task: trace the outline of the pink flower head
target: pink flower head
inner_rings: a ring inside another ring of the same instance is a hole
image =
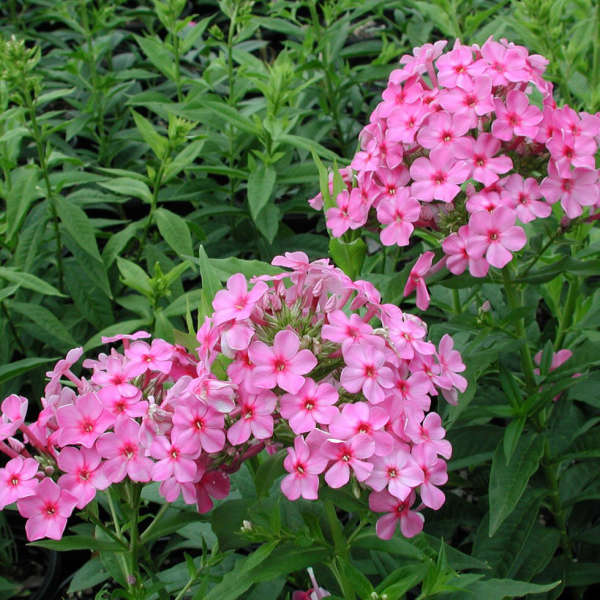
[[[600,192],[597,181],[598,173],[595,169],[577,168],[567,171],[559,172],[554,162],[550,161],[548,167],[548,176],[542,182],[540,188],[543,195],[552,205],[559,200],[569,219],[574,219],[582,214],[584,206],[590,206],[596,204],[600,196]]]
[[[172,418],[173,428],[170,437],[179,444],[186,445],[191,442],[190,453],[195,454],[202,450],[209,453],[219,452],[225,446],[224,415],[202,402],[196,401],[189,401],[184,403],[178,403]]]
[[[485,277],[489,269],[489,263],[482,257],[473,257],[469,252],[469,242],[470,238],[468,225],[464,225],[459,228],[458,232],[452,234],[442,241],[442,247],[447,257],[446,265],[449,271],[456,275],[463,273],[468,266],[470,273],[475,277]]]
[[[297,393],[306,379],[302,376],[308,373],[317,365],[317,358],[307,349],[299,350],[300,341],[296,333],[287,329],[278,332],[275,336],[273,346],[269,347],[264,342],[256,341],[249,348],[249,358],[256,366],[253,373],[253,381],[256,386],[263,389],[271,389],[277,386],[290,393]]]
[[[230,443],[234,445],[239,445],[245,443],[252,435],[257,439],[266,439],[272,436],[273,432],[273,418],[272,414],[276,406],[277,398],[272,392],[263,390],[257,395],[241,395],[239,401],[241,408],[240,418],[228,429],[227,436]]]
[[[425,282],[425,278],[429,273],[431,269],[434,256],[434,252],[428,251],[420,256],[411,270],[408,277],[403,293],[405,297],[412,293],[416,288],[417,292],[416,304],[421,310],[425,310],[429,307],[430,297]]]
[[[339,411],[334,405],[338,399],[338,391],[329,383],[316,384],[311,378],[306,378],[304,384],[296,394],[284,394],[280,400],[280,410],[281,416],[288,420],[292,431],[296,434],[310,432],[318,424],[328,424],[338,415]]]
[[[345,389],[352,393],[362,392],[369,402],[376,404],[382,402],[385,398],[385,390],[393,386],[393,374],[390,368],[384,365],[386,361],[384,353],[372,346],[365,344],[351,346],[343,355],[347,366],[341,371],[340,382]]]
[[[28,540],[33,541],[46,537],[57,540],[62,537],[68,519],[77,503],[77,499],[69,491],[62,489],[49,478],[44,478],[39,484],[34,495],[22,498],[17,501],[17,507],[21,516],[27,519],[25,528]]]
[[[164,481],[172,477],[179,483],[187,483],[195,481],[197,473],[197,466],[193,459],[197,451],[197,446],[191,438],[183,442],[170,440],[165,436],[156,436],[152,442],[150,449],[150,455],[158,461],[152,465],[152,479],[156,481]]]
[[[0,469],[0,511],[8,505],[22,498],[34,495],[39,481],[34,477],[38,472],[39,463],[34,459],[17,456],[6,463],[5,467]]]
[[[446,462],[438,458],[434,447],[427,444],[421,444],[413,448],[412,455],[423,474],[424,480],[420,488],[420,493],[423,504],[434,510],[438,510],[445,503],[445,494],[436,486],[445,484],[448,480]]]
[[[461,138],[456,142],[455,149],[455,154],[457,158],[464,159],[470,167],[471,171],[471,177],[477,181],[482,183],[486,186],[490,185],[498,179],[499,175],[509,171],[513,166],[512,160],[507,156],[503,155],[495,157],[501,146],[501,142],[492,135],[488,133],[481,133],[476,140],[466,137]]]
[[[300,497],[310,500],[316,500],[318,496],[319,479],[318,475],[324,471],[328,463],[328,459],[311,450],[302,436],[297,436],[294,441],[294,448],[288,448],[288,453],[284,461],[284,467],[289,474],[281,481],[281,489],[285,496],[290,500],[296,500]]]
[[[333,462],[325,474],[325,480],[330,487],[339,488],[349,482],[351,468],[358,481],[365,481],[373,469],[373,463],[363,460],[372,456],[374,451],[374,442],[365,436],[358,436],[348,440],[341,440],[329,439],[320,449],[321,455]]]
[[[387,488],[390,493],[401,500],[405,500],[410,494],[412,490],[423,482],[423,473],[411,456],[407,446],[399,444],[397,450],[386,456],[380,457],[374,457],[372,460],[374,466],[373,470],[366,483],[375,490],[380,491]]]
[[[77,508],[82,509],[95,497],[96,491],[105,489],[109,486],[109,482],[100,468],[101,458],[95,448],[83,448],[79,449],[70,446],[63,449],[60,453],[57,460],[59,468],[65,473],[59,478],[58,482],[61,488],[70,492],[77,500]]]
[[[542,113],[536,106],[529,104],[529,100],[525,94],[517,90],[511,90],[506,97],[506,105],[499,99],[495,99],[496,118],[493,123],[491,131],[496,138],[504,141],[508,141],[512,139],[513,135],[527,137],[532,139],[536,137],[540,123],[543,117]]]
[[[228,278],[226,290],[219,290],[216,294],[212,304],[215,310],[214,317],[214,324],[218,325],[227,321],[233,320],[240,321],[248,318],[257,303],[262,297],[268,288],[265,282],[260,281],[255,284],[252,290],[248,291],[246,278],[243,274],[238,273]]]
[[[525,233],[521,227],[515,226],[516,212],[506,207],[498,207],[493,214],[483,211],[471,215],[469,222],[470,239],[468,249],[473,256],[478,257],[484,256],[491,266],[502,268],[513,258],[511,252],[517,251],[523,248],[527,241]]]
[[[381,241],[386,247],[395,244],[399,246],[403,246],[408,245],[410,236],[414,229],[413,223],[418,220],[421,209],[420,205],[415,199],[411,197],[408,188],[400,188],[390,199],[380,202],[377,208],[377,217],[381,224],[389,225],[383,229],[381,233]]]
[[[421,513],[410,510],[415,500],[416,496],[413,491],[405,501],[400,500],[386,491],[379,492],[372,492],[369,497],[369,506],[372,511],[377,512],[386,512],[387,514],[378,519],[376,526],[376,532],[378,537],[389,541],[393,536],[399,520],[400,528],[403,535],[408,538],[413,537],[421,532],[423,528],[424,519]]]
[[[366,341],[377,344],[379,339],[372,334],[373,330],[371,326],[363,321],[358,314],[352,314],[348,317],[342,310],[335,310],[327,314],[327,323],[323,325],[321,332],[322,338],[342,345],[344,351],[348,349],[353,345],[358,343],[362,343]]]
[[[141,341],[137,341],[132,344],[125,350],[125,354],[129,362],[126,367],[126,373],[128,377],[135,377],[144,373],[149,370],[158,371],[167,375],[171,369],[173,350],[171,344],[161,339],[154,339],[151,345]]]
[[[59,444],[63,446],[71,444],[80,444],[88,448],[92,447],[100,435],[113,425],[115,417],[105,410],[103,404],[94,391],[78,396],[74,404],[65,405],[58,408],[56,414],[59,427]]]
[[[537,218],[546,218],[551,214],[552,210],[550,206],[545,202],[538,200],[542,195],[537,181],[532,177],[525,179],[518,174],[512,174],[503,181],[503,186],[510,194],[514,201],[516,206],[517,216],[522,223],[527,223]]]

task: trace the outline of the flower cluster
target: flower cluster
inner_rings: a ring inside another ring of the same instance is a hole
[[[407,246],[415,227],[427,227],[440,231],[444,256],[439,267],[445,266],[455,275],[468,270],[475,277],[485,277],[490,266],[503,268],[526,243],[526,231],[518,224],[549,216],[558,201],[569,219],[580,216],[586,207],[600,207],[600,185],[594,158],[600,137],[600,116],[576,112],[567,106],[558,109],[552,97],[552,85],[541,77],[548,61],[521,46],[489,39],[484,45],[465,46],[458,39],[451,50],[444,53],[446,41],[427,44],[402,57],[402,67],[392,72],[381,100],[360,136],[361,146],[348,168],[341,172],[346,186],[326,213],[327,226],[335,237],[375,221],[381,225],[381,244]],[[430,302],[425,290],[409,281],[405,296],[417,287],[417,305],[424,310]],[[421,280],[432,272],[429,255],[410,276]],[[324,203],[320,194],[309,202],[319,210]]]
[[[445,498],[438,486],[446,482],[446,461],[452,453],[438,414],[430,412],[431,398],[440,392],[450,402],[456,402],[457,392],[465,390],[466,380],[458,374],[465,368],[450,336],[444,336],[437,347],[426,339],[426,325],[419,319],[381,301],[378,292],[369,282],[353,281],[326,260],[310,263],[303,252],[277,257],[273,264],[292,269],[279,275],[257,277],[250,288],[243,274],[233,275],[213,300],[214,312],[199,329],[197,356],[163,340],[144,341],[147,333],[103,339],[104,343],[122,342],[123,352],[114,349],[82,364],[91,371],[89,378],[77,377],[70,368],[81,357],[82,349],[72,350],[49,374],[42,410],[34,423],[26,424],[27,399],[12,394],[2,402],[0,417],[0,449],[11,458],[0,472],[0,510],[13,501],[26,521],[28,539],[60,538],[74,508],[83,509],[98,492],[120,482],[160,482],[160,492],[169,503],[180,497],[203,512],[229,493],[229,476],[245,460],[261,451],[287,446],[281,490],[290,499],[316,499],[321,482],[336,489],[353,481],[371,490],[369,501],[372,511],[389,513],[378,520],[377,531],[381,537],[390,538],[398,520],[405,536],[416,535],[423,527],[422,506],[439,510]]]

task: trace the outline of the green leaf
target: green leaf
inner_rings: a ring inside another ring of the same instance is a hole
[[[152,38],[145,38],[135,35],[134,34],[135,39],[142,50],[151,63],[169,79],[174,80],[175,78],[175,73],[174,58],[170,51],[160,42]]]
[[[513,454],[510,467],[506,462],[504,450],[504,442],[498,445],[493,458],[489,484],[489,503],[490,509],[489,532],[490,537],[494,535],[502,523],[510,514],[516,506],[524,491],[530,478],[537,470],[543,453],[544,443],[543,436],[532,434],[521,437]]]
[[[32,274],[18,271],[5,267],[0,267],[0,278],[13,282],[24,288],[32,290],[47,296],[55,296],[66,297],[65,295],[58,291],[55,287]]]
[[[67,230],[71,236],[82,249],[93,258],[102,263],[94,232],[94,228],[86,214],[80,207],[63,197],[59,196],[56,202],[56,206],[61,222]]]
[[[8,364],[0,366],[0,383],[3,383],[47,363],[54,362],[58,358],[45,358],[29,358],[18,360]]]
[[[41,332],[45,332],[49,335],[41,338],[54,348],[61,351],[79,346],[71,334],[56,316],[46,308],[37,304],[12,301],[10,304],[10,308],[31,320]]]
[[[272,455],[269,455],[264,458],[256,471],[254,478],[257,495],[260,497],[267,496],[272,485],[277,478],[285,472],[283,465],[284,451],[282,450]]]
[[[163,160],[169,151],[169,143],[168,139],[160,135],[155,129],[151,122],[147,119],[132,109],[132,112],[136,126],[142,137],[154,153],[159,160]]]
[[[6,242],[10,242],[14,236],[19,230],[32,202],[40,195],[37,189],[39,178],[39,172],[38,168],[32,165],[29,165],[11,170],[11,186],[6,193],[6,217],[7,229],[5,233],[6,238]]]
[[[276,178],[276,170],[271,166],[260,162],[250,174],[248,181],[247,188],[248,202],[252,219],[256,222],[259,215],[268,202],[272,194]]]
[[[311,139],[297,135],[287,134],[281,134],[276,139],[277,142],[304,149],[311,153],[314,153],[321,157],[325,158],[332,161],[340,161],[344,160],[340,156]]]
[[[263,236],[272,244],[278,232],[281,219],[281,213],[279,207],[273,204],[268,204],[262,209],[255,222],[257,227]]]
[[[102,252],[102,257],[105,267],[108,269],[123,250],[131,239],[135,236],[138,230],[142,228],[142,223],[138,221],[135,221],[126,226],[124,229],[110,236]]]
[[[183,170],[193,163],[200,153],[206,140],[199,139],[185,145],[182,151],[178,153],[176,157],[167,166],[163,179],[163,184],[169,181]]]
[[[74,573],[67,591],[70,594],[92,588],[108,579],[110,575],[103,567],[99,559],[97,558],[93,558],[88,561]]]
[[[489,600],[503,600],[508,597],[520,597],[531,594],[540,594],[551,590],[557,587],[560,583],[560,581],[547,584],[537,584],[507,579],[488,579],[490,580],[477,581],[466,588],[461,594],[467,592],[468,597]],[[461,598],[466,597],[462,594]]]
[[[211,265],[214,269],[221,281],[226,281],[231,275],[239,272],[250,278],[259,275],[276,275],[282,273],[283,269],[272,265],[268,263],[256,260],[246,260],[233,257],[222,259],[209,259]]]
[[[420,583],[424,578],[428,571],[428,567],[427,563],[419,563],[413,562],[392,571],[377,588],[380,598],[384,593],[389,600],[400,600],[404,598],[406,593]]]
[[[204,99],[202,102],[202,108],[206,108],[222,117],[225,123],[230,124],[246,132],[254,135],[258,135],[258,130],[254,122],[234,108],[230,106],[221,100],[212,100]]]
[[[351,242],[346,242],[337,238],[331,238],[329,244],[329,251],[332,258],[336,265],[342,269],[352,280],[357,279],[360,274],[366,253],[367,249],[366,245],[362,238],[358,238]]]
[[[129,177],[119,177],[108,181],[99,182],[100,186],[105,188],[118,194],[137,198],[151,205],[153,196],[148,186],[145,182]]]
[[[47,539],[31,542],[30,545],[37,546],[54,550],[66,551],[79,550],[84,550],[104,552],[128,552],[128,547],[124,544],[120,544],[114,541],[99,540],[92,536],[84,535],[74,535],[70,536],[65,536],[58,540]]]
[[[135,263],[121,257],[117,257],[117,265],[121,274],[123,283],[127,286],[138,291],[149,298],[153,297],[153,291],[150,279],[143,269]]]
[[[164,208],[158,208],[155,212],[156,223],[162,236],[167,243],[176,253],[181,258],[192,256],[193,252],[192,238],[187,224],[183,218],[176,214]]]
[[[506,428],[503,440],[504,455],[505,455],[507,467],[509,465],[513,454],[517,446],[526,421],[526,417],[518,417],[520,418],[513,419]]]
[[[264,544],[246,558],[237,562],[233,570],[205,596],[202,596],[202,600],[234,600],[238,598],[248,590],[255,581],[255,574],[253,570],[266,561],[273,552],[279,543],[278,539]],[[197,600],[201,600],[199,596]]]
[[[221,281],[229,278],[222,279],[215,268],[211,259],[209,259],[203,246],[200,244],[198,252],[198,260],[202,281],[202,289],[206,294],[206,299],[211,304],[217,292],[222,288]]]

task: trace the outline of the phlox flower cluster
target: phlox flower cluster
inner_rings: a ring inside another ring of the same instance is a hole
[[[378,520],[377,531],[382,538],[391,537],[398,522],[405,536],[416,535],[423,527],[422,508],[440,509],[445,498],[439,487],[447,481],[446,461],[452,453],[438,414],[430,410],[432,396],[442,395],[453,404],[467,385],[460,373],[465,367],[449,336],[444,336],[437,347],[426,339],[426,323],[392,305],[382,304],[377,290],[368,282],[352,280],[326,260],[311,262],[300,252],[275,258],[273,264],[291,269],[278,275],[256,277],[250,284],[242,274],[233,275],[213,300],[214,312],[198,330],[196,354],[142,332],[102,340],[123,348],[82,361],[86,376],[76,376],[71,368],[82,356],[82,348],[73,350],[51,370],[37,421],[26,424],[28,399],[11,394],[0,406],[0,448],[10,459],[0,471],[0,509],[14,502],[25,519],[28,539],[60,538],[74,509],[83,509],[103,489],[127,481],[137,484],[160,482],[159,491],[168,503],[180,497],[203,513],[229,494],[229,476],[246,460],[266,448],[269,453],[286,446],[282,492],[290,499],[317,499],[321,484],[336,488],[350,484],[370,490],[369,505],[373,511],[387,513]]]
[[[243,274],[234,275],[214,299],[215,313],[207,319],[197,336],[201,343],[198,353],[208,366],[224,354],[230,359],[226,372],[236,388],[236,408],[229,413],[228,442],[235,447],[242,446],[247,453],[257,442],[284,443],[288,446],[284,464],[287,473],[280,486],[287,498],[317,500],[321,484],[337,489],[353,482],[371,491],[370,504],[373,511],[389,513],[379,520],[377,530],[381,537],[390,538],[398,521],[405,536],[416,535],[423,527],[422,506],[438,510],[444,502],[444,493],[437,487],[447,481],[446,461],[452,453],[438,414],[430,411],[432,397],[440,393],[453,404],[467,382],[459,373],[465,368],[450,336],[444,336],[437,347],[426,339],[426,323],[392,305],[382,304],[377,290],[367,281],[353,281],[325,259],[309,263],[305,253],[298,252],[275,258],[272,264],[292,270],[275,276],[256,278],[250,290]]]
[[[467,270],[475,277],[485,277],[490,267],[503,268],[526,243],[526,231],[519,225],[550,216],[553,204],[559,203],[569,220],[580,216],[584,210],[600,208],[600,186],[595,160],[600,134],[600,116],[557,107],[552,95],[552,84],[542,78],[548,61],[540,55],[531,55],[525,47],[490,39],[481,46],[467,46],[457,40],[452,49],[444,52],[447,41],[426,44],[401,58],[402,67],[393,71],[380,101],[360,135],[360,147],[349,167],[340,171],[347,188],[335,197],[335,206],[326,209],[327,226],[335,237],[369,224],[381,225],[381,244],[407,246],[415,227],[430,228],[440,232],[443,255],[440,266],[457,275]],[[423,278],[432,273],[429,255],[412,273],[405,294],[417,289],[417,305],[423,310],[430,304]],[[319,210],[324,203],[320,194],[309,202]]]

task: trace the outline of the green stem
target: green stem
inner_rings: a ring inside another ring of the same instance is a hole
[[[139,262],[140,259],[147,240],[148,234],[154,218],[154,214],[157,208],[158,200],[158,196],[164,175],[166,165],[170,157],[168,156],[162,159],[160,166],[154,177],[150,211],[145,224],[144,227],[137,254],[136,262]]]
[[[457,315],[462,313],[462,307],[460,299],[459,290],[453,288],[452,293],[454,311]]]
[[[572,322],[573,313],[579,292],[579,279],[575,279],[569,282],[569,287],[565,306],[559,317],[559,324],[555,340],[554,347],[555,351],[560,349],[562,347],[568,329]]]
[[[25,85],[23,95],[24,102],[31,121],[31,133],[35,143],[37,150],[40,167],[46,188],[46,196],[49,202],[53,221],[53,225],[56,243],[56,257],[59,279],[59,288],[62,293],[64,290],[64,281],[62,255],[62,244],[55,198],[49,178],[48,167],[44,145],[44,135],[39,126],[36,116],[36,109],[33,98],[27,85]]]
[[[515,320],[515,333],[520,343],[521,363],[527,386],[529,392],[533,392],[536,388],[534,372],[534,366],[525,331],[524,317],[520,317]],[[518,290],[511,276],[511,265],[506,265],[502,270],[503,277],[506,296],[510,307],[513,312],[523,307],[523,300],[521,292]]]
[[[173,3],[170,1],[170,8],[169,33],[171,40],[171,44],[173,49],[175,69],[175,80],[177,101],[182,102],[183,98],[182,94],[181,73],[180,59],[181,55],[180,40],[179,36],[176,31],[176,18],[173,11]]]
[[[519,277],[524,277],[531,269],[537,262],[545,252],[555,241],[564,231],[560,226],[549,238],[545,245],[542,248],[531,260],[525,268],[519,275]]]
[[[130,541],[129,548],[130,574],[139,574],[138,566],[139,542],[139,531],[138,527],[141,486],[128,482],[127,485],[129,500],[131,511],[130,530],[129,535]],[[135,576],[135,581],[131,580],[128,582],[134,590],[139,590],[142,583],[139,575]]]
[[[233,44],[235,32],[237,16],[237,3],[232,13],[228,30],[227,45],[227,63],[229,91],[228,96],[228,104],[235,108],[234,83],[233,50]],[[230,124],[227,129],[229,140],[229,168],[234,170],[235,164],[235,140],[234,127]],[[234,203],[234,197],[236,192],[237,182],[235,178],[229,177],[230,197],[231,202]]]
[[[152,531],[157,525],[164,515],[169,508],[169,504],[165,502],[161,507],[159,511],[148,526],[142,533],[140,537],[140,541],[143,542],[146,540]]]
[[[16,344],[21,354],[25,357],[27,356],[27,352],[23,343],[17,331],[13,321],[10,316],[4,302],[0,302],[1,309],[7,321],[12,334]]]
[[[111,514],[116,535],[121,542],[125,544],[121,526],[117,515],[112,493],[111,486],[105,490],[105,491],[109,506],[109,510]],[[131,571],[130,573],[128,562],[124,554],[120,552],[116,554],[117,560],[123,573],[126,585],[128,585],[131,580]]]
[[[324,500],[324,506],[325,512],[330,529],[334,544],[335,558],[328,564],[340,587],[345,600],[354,600],[356,596],[352,585],[343,574],[338,567],[337,563],[338,559],[342,559],[346,561],[350,560],[348,544],[344,537],[343,531],[335,510],[335,508],[331,500]]]

